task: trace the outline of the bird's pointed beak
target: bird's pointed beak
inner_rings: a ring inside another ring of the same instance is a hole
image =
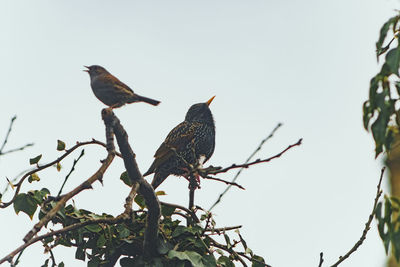
[[[214,95],[213,97],[209,99],[209,100],[205,103],[209,106],[215,97]]]
[[[83,70],[84,72],[88,72],[89,74],[89,68],[90,70],[89,66],[83,66],[88,69],[87,70]]]

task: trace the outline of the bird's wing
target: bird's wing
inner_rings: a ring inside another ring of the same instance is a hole
[[[173,129],[168,135],[165,140],[160,146],[156,152],[154,156],[155,157],[154,161],[149,169],[145,174],[145,176],[155,171],[155,169],[167,161],[178,152],[178,153],[186,147],[193,139],[196,129],[201,125],[198,123],[194,123],[182,122]],[[175,148],[176,152],[172,150]]]
[[[122,82],[117,78],[114,76],[110,74],[106,74],[108,75],[104,78],[104,82],[108,83],[113,86],[118,90],[122,92],[123,93],[128,94],[130,95],[134,93],[132,89],[128,86]]]
[[[165,140],[156,152],[154,156],[156,158],[162,158],[169,154],[176,154],[172,149],[174,149],[178,152],[186,147],[192,140],[196,130],[199,125],[198,123],[191,123],[183,122],[178,125],[170,132]]]

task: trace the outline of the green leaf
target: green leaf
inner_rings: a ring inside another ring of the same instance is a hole
[[[173,249],[174,246],[165,240],[161,238],[159,238],[158,243],[157,250],[159,254],[163,255],[167,253],[168,253],[169,250]]]
[[[32,165],[37,164],[40,160],[42,156],[42,154],[41,154],[37,156],[33,158],[32,157],[29,161],[31,166]]]
[[[161,214],[165,217],[170,217],[173,213],[175,211],[175,207],[168,206],[164,205],[161,205]]]
[[[221,265],[221,266],[228,267],[235,267],[233,263],[229,258],[225,256],[222,256],[218,258],[217,263]]]
[[[101,228],[98,224],[89,224],[91,225],[86,225],[85,228],[91,232],[97,233],[101,231],[102,230],[102,226]]]
[[[41,267],[48,267],[49,259],[46,259],[46,261],[44,263]]]
[[[154,193],[158,196],[161,196],[168,195],[164,192],[166,191],[158,191]]]
[[[85,261],[85,257],[86,257],[84,246],[86,244],[82,244],[78,246],[75,254],[75,258],[80,260]]]
[[[263,258],[259,256],[255,255],[252,258],[252,267],[265,267],[265,262]]]
[[[88,262],[87,266],[90,267],[98,267],[100,266],[99,262],[100,264],[100,259],[96,257],[94,258],[93,258]]]
[[[226,234],[224,234],[224,236],[227,246],[228,249],[232,248],[231,247],[230,239],[228,235]]]
[[[119,238],[122,239],[123,239],[129,236],[130,234],[129,228],[128,230],[126,227],[123,227],[122,229],[118,231]]]
[[[28,178],[28,182],[31,183],[34,181],[40,181],[40,179],[38,175],[36,174],[38,173],[35,173],[31,174]]]
[[[66,145],[65,144],[63,141],[59,140],[57,140],[57,149],[58,151],[62,151],[65,150]]]
[[[390,72],[396,74],[398,77],[399,73],[400,55],[400,50],[398,46],[397,48],[391,49],[386,55],[385,61],[386,60],[385,64],[387,64]]]
[[[57,161],[56,168],[59,173],[62,167],[60,163],[58,162]]]
[[[145,208],[145,205],[146,207],[145,201],[142,195],[137,195],[134,199],[135,203],[137,203],[141,209]]]
[[[33,216],[37,208],[37,204],[35,200],[30,194],[21,193],[16,196],[16,197],[13,204],[14,205],[14,209],[17,214],[21,211],[25,213],[32,219]]]
[[[64,267],[65,266],[63,262],[60,262],[58,265],[58,267]]]
[[[136,260],[133,260],[135,259],[125,257],[120,259],[120,263],[121,267],[129,267],[140,266],[136,264]]]
[[[184,226],[180,225],[178,225],[175,229],[172,234],[172,237],[176,237],[182,235],[184,233],[189,232],[188,228]]]
[[[212,255],[203,255],[202,260],[204,266],[207,267],[213,267],[217,266],[216,260],[214,256]]]
[[[202,262],[202,258],[201,255],[193,251],[186,251],[182,252],[173,250],[169,250],[167,257],[171,259],[176,258],[180,260],[185,260],[189,261],[192,265],[193,266],[200,267],[204,266]]]
[[[39,205],[43,203],[44,199],[46,199],[47,195],[51,194],[50,193],[48,189],[46,188],[44,188],[40,190],[35,190],[33,193],[33,197],[37,203]]]
[[[104,246],[107,240],[106,239],[104,235],[100,235],[98,239],[96,244],[98,248],[99,247],[100,248]]]
[[[386,51],[388,48],[382,49],[383,42],[385,41],[387,34],[388,31],[392,25],[396,23],[399,18],[400,17],[396,16],[391,18],[385,23],[384,23],[380,30],[380,33],[378,41],[377,40],[376,47],[377,57]]]
[[[131,180],[128,175],[127,171],[124,171],[120,176],[120,180],[121,180],[127,185],[130,187],[132,187],[132,185],[133,185]]]

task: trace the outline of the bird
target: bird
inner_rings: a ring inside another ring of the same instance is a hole
[[[117,108],[122,106],[128,103],[140,102],[144,102],[153,105],[159,105],[160,101],[149,98],[136,94],[133,90],[110,73],[103,67],[98,65],[94,65],[90,66],[83,66],[88,69],[83,71],[88,72],[90,78],[90,82],[92,90],[96,97],[102,102],[106,105],[112,108]]]
[[[200,164],[204,163],[211,157],[214,152],[215,146],[215,123],[209,106],[215,97],[215,95],[206,102],[195,104],[190,107],[186,114],[184,121],[171,130],[164,141],[157,150],[154,156],[154,160],[147,172],[143,173],[143,177],[155,173],[151,184],[154,190],[170,175],[183,176],[188,173],[188,168],[187,163],[194,165],[200,161]]]

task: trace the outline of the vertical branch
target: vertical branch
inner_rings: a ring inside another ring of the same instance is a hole
[[[139,170],[135,157],[136,157],[128,141],[128,136],[122,125],[121,125],[119,120],[114,114],[111,109],[103,109],[102,116],[105,121],[109,121],[113,128],[115,135],[124,163],[126,170],[133,184],[139,183],[138,192],[142,195],[145,200],[148,209],[147,222],[144,239],[143,249],[144,257],[147,258],[157,254],[158,231],[159,225],[159,220],[161,212],[160,204],[151,185],[145,180]]]
[[[188,205],[189,210],[192,210],[194,206],[194,197],[195,191],[198,186],[197,182],[196,181],[195,175],[192,172],[189,177],[189,207]]]
[[[13,124],[16,118],[16,116],[13,116],[10,122],[10,124],[4,140],[2,145],[0,149],[0,154],[2,154],[2,152],[5,146],[8,141],[9,136],[11,132]]]

